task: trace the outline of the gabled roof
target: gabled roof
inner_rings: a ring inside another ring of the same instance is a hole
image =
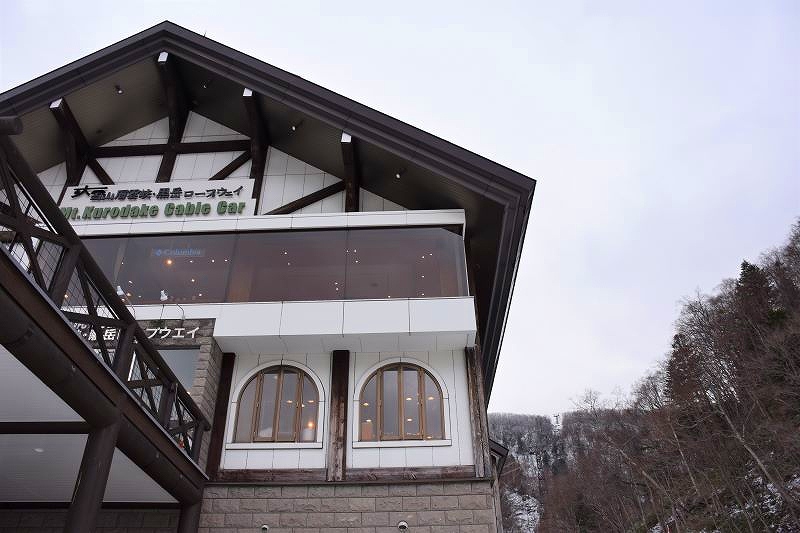
[[[178,59],[178,69],[194,110],[246,135],[249,128],[241,97],[244,86],[256,93],[274,146],[329,173],[342,177],[343,165],[339,142],[343,130],[358,140],[362,187],[411,209],[464,208],[468,219],[465,237],[478,308],[479,330],[488,395],[491,389],[536,181],[519,173],[345,97],[170,22],[164,22],[20,86],[0,94],[0,115],[17,115],[23,120],[24,132],[13,140],[38,172],[64,159],[57,124],[48,109],[49,103],[64,96],[89,143],[96,147],[168,114],[154,59],[163,50]],[[115,86],[124,87],[124,95],[118,95]],[[291,135],[291,125],[303,126]],[[403,179],[394,179],[399,171]]]

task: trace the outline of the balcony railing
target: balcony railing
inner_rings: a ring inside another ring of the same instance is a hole
[[[19,175],[6,158],[19,155],[8,141],[3,141],[0,155],[0,249],[15,261],[44,292],[72,325],[98,359],[126,385],[141,405],[194,461],[198,460],[203,434],[210,426],[207,420],[143,331],[45,189],[34,176]]]

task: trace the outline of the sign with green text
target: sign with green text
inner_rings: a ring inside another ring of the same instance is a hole
[[[154,220],[164,221],[194,219],[215,219],[254,215],[255,201],[252,197],[253,181],[249,179],[230,179],[217,181],[178,181],[167,183],[138,182],[109,185],[81,185],[68,187],[60,205],[63,214],[70,221],[112,222],[117,221]]]

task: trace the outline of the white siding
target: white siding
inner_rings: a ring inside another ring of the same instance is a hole
[[[260,213],[264,214],[281,206],[317,191],[342,180],[270,146],[268,153],[260,207]],[[301,209],[299,213],[327,213],[344,211],[344,192],[336,194]]]

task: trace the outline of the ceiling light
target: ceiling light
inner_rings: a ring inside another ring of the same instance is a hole
[[[427,400],[431,401],[435,399],[434,396],[431,396],[427,397]]]
[[[44,451],[44,449],[42,448],[34,448],[33,451],[37,453],[43,453]]]
[[[406,401],[410,401],[413,399],[410,397],[406,397]]]
[[[168,265],[168,266],[173,264],[173,260],[169,258],[165,260],[165,264]]]
[[[130,284],[133,284],[132,280],[128,280],[129,285]]]
[[[193,278],[191,278],[191,282],[194,283],[195,281],[195,279]]]
[[[213,263],[215,263],[215,259],[212,258],[211,261]]]
[[[118,95],[122,95],[124,92],[122,88],[121,88],[118,84],[114,86],[115,90]]]
[[[202,293],[198,293],[198,296],[201,297],[204,295]]]
[[[130,293],[126,293],[127,298],[128,297],[130,297],[133,295]]]
[[[407,418],[406,421],[409,422],[413,422],[413,419],[411,418]]]
[[[363,404],[362,402],[362,406],[367,407],[369,406],[369,403],[368,402],[364,402]]]

